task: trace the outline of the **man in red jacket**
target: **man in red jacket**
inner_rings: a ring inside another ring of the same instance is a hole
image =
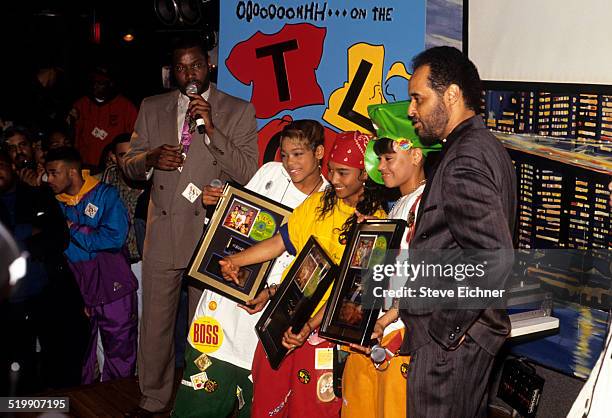
[[[137,108],[125,97],[116,91],[114,81],[107,68],[97,67],[90,75],[90,82],[91,90],[89,94],[78,99],[74,105],[71,114],[75,119],[75,147],[81,154],[84,166],[93,167],[98,167],[103,148],[112,141],[119,134],[132,131],[137,115]]]

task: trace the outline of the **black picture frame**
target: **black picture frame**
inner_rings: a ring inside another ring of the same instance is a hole
[[[352,343],[366,346],[370,346],[370,337],[381,309],[380,304],[374,305],[370,303],[364,304],[362,298],[366,291],[367,284],[373,281],[367,276],[372,273],[372,267],[376,264],[392,262],[389,258],[390,254],[389,250],[397,250],[400,246],[400,241],[404,234],[407,223],[401,219],[371,219],[355,225],[350,233],[350,237],[339,266],[339,274],[329,298],[319,331],[320,336],[337,343],[347,345]]]
[[[315,238],[311,236],[296,258],[292,266],[259,320],[255,327],[256,333],[263,347],[272,368],[277,370],[288,351],[282,344],[282,336],[290,326],[295,334],[300,331],[312,314],[337,275],[337,266]]]
[[[260,264],[241,267],[240,273],[245,281],[239,285],[222,278],[218,261],[222,258],[245,249],[275,235],[280,227],[287,221],[292,209],[234,183],[228,183],[223,190],[223,194],[219,201],[187,268],[187,276],[203,283],[205,287],[240,304],[254,298],[263,287],[275,260],[271,260]]]

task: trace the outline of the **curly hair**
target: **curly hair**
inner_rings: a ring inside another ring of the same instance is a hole
[[[477,69],[473,62],[468,59],[461,51],[456,48],[447,46],[441,46],[428,49],[422,52],[412,59],[413,72],[424,66],[429,66],[430,72],[428,79],[432,89],[438,93],[438,95],[442,95],[451,84],[456,84],[462,90],[466,107],[478,112],[480,105],[482,90],[481,80]]]
[[[384,209],[386,201],[384,197],[385,193],[388,189],[380,185],[368,178],[364,184],[364,189],[363,198],[357,204],[356,211],[364,215],[373,215],[378,209]],[[332,211],[338,200],[337,195],[333,186],[330,183],[326,188],[322,200],[322,204],[318,209],[318,220],[324,219],[327,214]],[[340,231],[339,241],[346,244],[351,228],[357,223],[357,217],[354,212],[344,223],[341,228],[337,228],[333,231]]]

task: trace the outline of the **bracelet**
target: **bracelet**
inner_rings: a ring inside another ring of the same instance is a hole
[[[306,326],[308,326],[309,330],[309,335],[312,334],[313,330],[312,326],[311,326],[309,321],[307,321],[305,325]]]
[[[276,292],[277,284],[272,284],[270,285],[266,284],[267,291],[268,293],[269,299],[271,299],[273,295],[270,289],[273,288],[274,288],[276,294]]]
[[[271,294],[270,287],[266,282],[266,289],[268,294],[268,298],[271,299],[272,295]]]

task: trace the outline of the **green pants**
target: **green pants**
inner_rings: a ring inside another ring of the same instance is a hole
[[[217,383],[208,385],[206,389],[195,390],[191,387],[180,383],[171,417],[179,418],[198,417],[223,418],[230,415],[240,407],[237,395],[237,388],[241,387],[244,404],[239,410],[237,416],[246,418],[250,417],[253,388],[252,382],[248,378],[250,371],[209,356],[212,363],[205,371],[209,380]],[[185,354],[185,367],[182,380],[191,382],[190,377],[201,372],[193,361],[202,354],[187,343]]]

